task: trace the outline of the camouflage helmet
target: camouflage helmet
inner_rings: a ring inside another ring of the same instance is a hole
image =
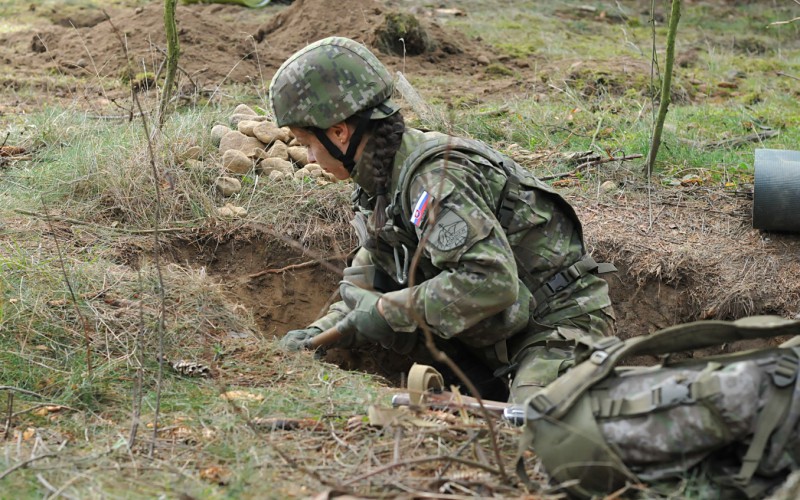
[[[277,125],[325,129],[361,112],[371,110],[370,120],[382,119],[395,113],[399,108],[389,100],[393,91],[393,81],[389,72],[373,53],[360,43],[344,37],[329,37],[313,43],[298,51],[283,63],[272,79],[269,90],[269,100]]]

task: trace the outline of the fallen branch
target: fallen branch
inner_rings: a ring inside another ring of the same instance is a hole
[[[568,172],[539,177],[539,179],[543,181],[563,178],[572,176],[589,167],[601,164],[617,161],[621,162],[634,159],[642,158],[643,154],[635,154],[631,155],[625,155],[621,157],[610,157],[593,160],[580,164],[574,169]]]
[[[45,399],[44,396],[34,392],[19,388],[11,386],[0,386],[0,392],[5,390],[17,392],[42,399]]]
[[[800,77],[794,76],[778,70],[777,75],[782,76],[788,77],[789,78],[800,81]]]
[[[49,218],[60,222],[65,222],[70,224],[88,226],[100,229],[104,229],[132,234],[147,234],[154,233],[156,229],[133,229],[105,226],[93,223],[55,215],[50,215]],[[14,212],[24,215],[40,218],[47,219],[47,215],[22,209],[13,209]],[[160,232],[178,232],[187,230],[183,227],[170,227],[168,228],[161,228],[157,230]]]
[[[454,456],[442,455],[437,456],[418,458],[395,462],[379,467],[369,472],[356,477],[345,482],[341,485],[346,487],[350,485],[358,482],[378,474],[400,467],[436,461],[448,461],[460,463],[469,466],[482,469],[493,474],[502,475],[500,471],[488,465],[478,462]]]
[[[290,265],[281,268],[273,269],[268,269],[257,272],[248,276],[251,279],[259,277],[268,274],[276,274],[298,269],[312,267],[320,264],[321,260],[313,260],[302,263]],[[346,257],[346,255],[338,255],[326,260],[334,260],[341,259]]]
[[[3,472],[0,476],[0,481],[10,474],[19,469],[23,468],[36,461],[46,458],[57,456],[55,453],[45,453],[45,454],[33,457],[25,461],[19,463],[15,465]]]
[[[779,130],[766,130],[739,137],[708,142],[695,141],[686,139],[679,139],[683,142],[693,147],[705,150],[719,148],[732,148],[751,142],[759,142],[765,139],[771,138],[780,134]]]
[[[795,18],[785,21],[778,21],[770,23],[768,26],[772,26],[789,24],[798,21],[800,21],[800,17],[795,17]]]

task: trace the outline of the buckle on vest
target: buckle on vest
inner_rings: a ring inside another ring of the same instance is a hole
[[[555,294],[559,292],[564,289],[571,284],[575,280],[571,280],[564,276],[565,272],[558,272],[555,276],[545,283],[545,287],[549,290],[550,294]]]

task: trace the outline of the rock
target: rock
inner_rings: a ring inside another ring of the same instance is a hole
[[[273,171],[279,171],[288,175],[294,175],[294,169],[292,165],[289,161],[278,158],[268,158],[259,163],[262,175],[269,175]]]
[[[188,159],[183,162],[184,169],[185,168],[193,170],[199,170],[204,168],[204,164],[202,161],[194,159]]]
[[[238,179],[230,177],[223,177],[218,178],[215,183],[215,187],[222,195],[226,197],[231,196],[240,192],[242,187],[241,183]]]
[[[256,116],[258,115],[253,109],[248,106],[244,104],[241,104],[237,105],[233,112],[234,115],[238,114],[247,115],[251,115]]]
[[[294,173],[294,180],[301,180],[306,177],[313,178],[322,177],[324,173],[322,170],[310,169],[305,167],[298,170]]]
[[[220,142],[219,151],[223,154],[232,149],[243,152],[247,156],[252,156],[255,149],[260,149],[264,147],[264,144],[256,138],[247,136],[237,131],[232,130],[223,136]]]
[[[232,127],[238,127],[238,124],[243,121],[251,121],[262,122],[267,120],[267,117],[263,116],[253,115],[235,114],[231,116],[230,120]]]
[[[618,186],[616,182],[609,180],[604,182],[603,182],[600,187],[601,191],[606,192],[610,192],[616,190]]]
[[[280,181],[286,179],[290,175],[278,170],[271,170],[273,171],[269,172],[268,179],[271,181],[275,182]]]
[[[489,58],[486,55],[482,54],[476,58],[476,61],[480,64],[484,66],[488,66],[491,62]]]
[[[189,160],[197,160],[201,157],[202,153],[202,149],[198,146],[191,146],[184,151],[178,154],[179,163],[184,163]]]
[[[267,158],[278,158],[282,159],[287,160],[289,159],[288,152],[288,148],[285,143],[277,139],[270,148],[266,152]]]
[[[308,163],[307,148],[302,146],[293,146],[287,148],[288,158],[297,164],[301,167],[305,167]]]
[[[237,126],[238,131],[244,134],[249,136],[254,137],[253,130],[257,125],[262,122],[251,120],[243,120],[238,123]]]
[[[218,215],[222,217],[228,217],[232,218],[239,217],[245,217],[247,214],[247,210],[242,207],[236,206],[228,202],[226,205],[217,209]]]
[[[252,157],[258,160],[263,160],[269,158],[266,151],[264,149],[260,148],[256,148],[253,152]]]
[[[219,146],[222,137],[232,130],[225,125],[217,124],[212,127],[211,134],[211,141],[214,146]]]
[[[231,172],[242,174],[249,172],[253,165],[253,163],[251,159],[241,151],[234,149],[230,149],[223,154],[222,162],[225,169]]]
[[[265,121],[257,125],[253,130],[253,135],[265,144],[270,144],[276,140],[286,143],[290,141],[290,137],[285,128],[279,128],[273,122]]]

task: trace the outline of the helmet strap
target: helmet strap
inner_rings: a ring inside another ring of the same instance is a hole
[[[355,155],[362,138],[368,127],[370,119],[371,111],[363,112],[358,115],[359,119],[353,134],[350,139],[346,152],[343,152],[337,147],[333,143],[323,130],[316,127],[312,129],[315,135],[320,142],[331,155],[335,159],[341,162],[351,175],[356,163]]]

